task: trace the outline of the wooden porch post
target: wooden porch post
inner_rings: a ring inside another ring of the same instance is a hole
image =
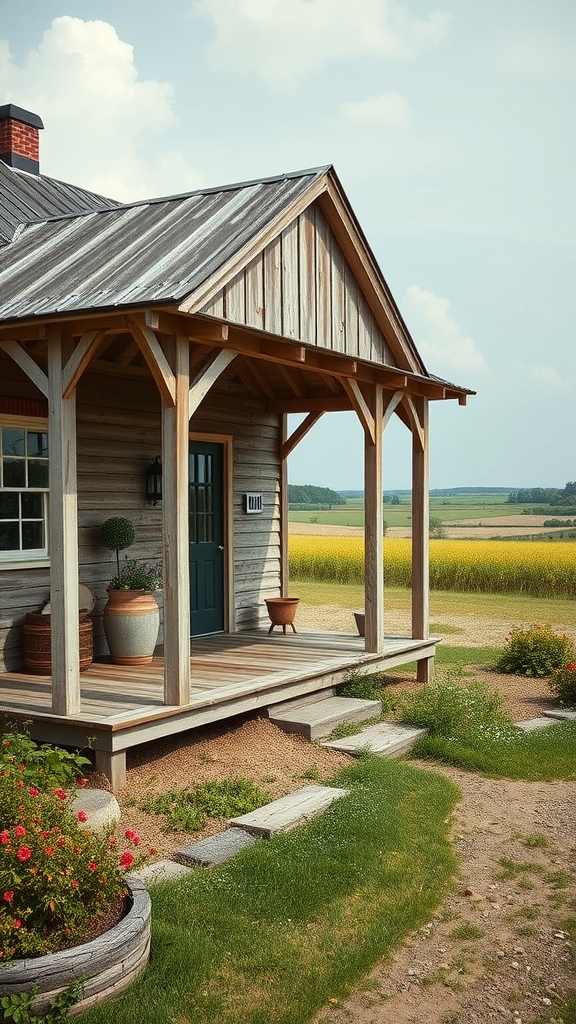
[[[49,475],[50,506],[49,513],[52,687],[52,711],[61,716],[77,714],[81,709],[81,697],[79,671],[79,636],[77,480],[76,416],[76,394],[74,389],[67,398],[63,398],[64,383],[63,374],[64,357],[61,328],[54,326],[48,332]]]
[[[288,415],[281,415],[281,455],[280,478],[280,580],[281,596],[285,597],[289,596],[288,537],[288,484],[287,457],[285,449],[288,427]]]
[[[413,421],[412,426],[412,638],[417,639],[427,639],[429,635],[429,427],[428,419],[429,405],[427,398],[412,398]],[[424,659],[417,662],[417,678],[419,682],[430,682],[434,659]]]
[[[382,465],[383,443],[383,391],[381,385],[374,385],[371,391],[370,402],[372,417],[372,430],[368,429],[368,425],[364,423],[365,437],[364,495],[365,503],[365,549],[364,553],[365,575],[365,651],[372,653],[380,653],[383,649],[384,622],[383,579],[383,488]]]
[[[175,406],[162,399],[163,527],[164,611],[164,704],[182,706],[190,703],[190,611],[188,523],[189,353],[189,345],[186,337],[178,333],[173,344],[175,383]]]

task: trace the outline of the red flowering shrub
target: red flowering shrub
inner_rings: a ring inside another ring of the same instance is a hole
[[[561,704],[570,708],[576,708],[576,662],[568,662],[567,664],[553,672],[549,682],[550,689],[557,695]]]
[[[126,893],[124,870],[136,862],[130,849],[119,848],[116,838],[110,834],[94,833],[80,826],[88,817],[82,809],[75,815],[69,808],[68,797],[74,786],[69,763],[63,772],[58,767],[58,747],[48,759],[57,768],[53,772],[45,757],[35,760],[32,756],[33,770],[21,756],[25,755],[18,735],[12,745],[13,734],[0,743],[0,964],[13,959],[38,956],[83,941],[97,917]],[[140,838],[132,833],[126,837],[134,847],[140,844]],[[34,784],[25,786],[23,779]],[[66,790],[59,784],[66,781]],[[25,742],[35,748],[31,740]]]

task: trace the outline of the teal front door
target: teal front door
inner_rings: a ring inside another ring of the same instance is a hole
[[[189,536],[191,635],[196,636],[224,631],[224,527],[223,504],[223,445],[216,443],[189,441]]]

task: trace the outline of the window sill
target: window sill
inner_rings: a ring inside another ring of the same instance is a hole
[[[39,559],[4,561],[0,560],[0,571],[5,570],[13,570],[44,568],[50,568],[50,562],[49,558],[41,558]]]

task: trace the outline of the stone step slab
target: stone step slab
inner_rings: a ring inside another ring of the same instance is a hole
[[[312,703],[282,710],[271,708],[269,712],[269,720],[284,731],[298,733],[310,741],[329,736],[339,724],[361,722],[377,717],[381,714],[382,707],[380,701],[341,697],[330,697]]]
[[[396,757],[408,752],[427,731],[425,728],[389,722],[381,722],[364,729],[356,735],[340,739],[324,741],[321,745],[325,747],[357,756],[364,751],[369,751],[383,757]]]
[[[143,865],[135,873],[147,888],[151,885],[166,881],[174,881],[190,874],[192,869],[180,863],[177,863],[173,860],[163,859],[152,863]]]
[[[323,812],[336,800],[347,794],[349,790],[313,784],[293,792],[254,811],[230,820],[228,824],[232,828],[245,830],[253,836],[269,838],[280,832],[288,831],[301,825]]]
[[[247,831],[239,827],[230,827],[225,830],[200,840],[185,848],[175,851],[172,856],[175,860],[184,865],[209,867],[222,864],[233,857],[244,849],[255,844],[258,840]]]
[[[543,711],[543,715],[549,718],[565,721],[576,720],[576,711],[572,711],[563,709],[550,709],[552,710]]]
[[[516,723],[517,727],[526,732],[536,731],[546,727],[550,727],[553,723],[549,717],[541,717],[523,721]]]

